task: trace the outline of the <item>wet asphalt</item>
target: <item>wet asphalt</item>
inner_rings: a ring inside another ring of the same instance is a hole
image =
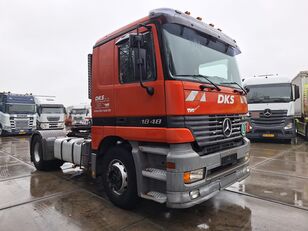
[[[242,182],[234,184],[211,199],[197,206],[183,210],[169,209],[162,205],[150,201],[142,200],[135,210],[127,211],[116,207],[107,199],[102,190],[96,190],[95,182],[77,168],[72,168],[70,164],[64,164],[63,171],[47,172],[38,172],[32,165],[29,154],[29,137],[0,137],[0,230],[10,231],[21,230],[142,230],[272,230],[308,230],[308,143],[301,139],[297,145],[291,145],[286,143],[262,142],[251,143],[251,175]]]

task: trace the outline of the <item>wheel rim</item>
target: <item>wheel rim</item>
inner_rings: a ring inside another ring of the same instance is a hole
[[[39,144],[40,143],[36,142],[34,148],[34,158],[35,162],[39,163],[38,162],[40,161],[39,148]]]
[[[127,189],[127,184],[128,186],[127,179],[127,172],[124,164],[119,160],[114,160],[109,164],[108,169],[107,176],[109,188],[116,194],[118,195],[122,195]]]

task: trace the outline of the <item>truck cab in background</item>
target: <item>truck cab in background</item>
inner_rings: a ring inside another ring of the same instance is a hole
[[[274,76],[262,76],[245,79],[243,85],[248,91],[248,96],[247,96],[250,121],[250,131],[247,135],[248,138],[253,139],[281,139],[290,140],[291,143],[297,143],[297,138],[295,122],[295,101],[299,99],[298,87],[291,83],[291,79]]]
[[[84,104],[80,104],[82,105],[78,105],[67,107],[67,123],[69,126],[78,127],[90,126],[91,124],[91,109],[90,105]]]
[[[37,116],[37,129],[41,130],[50,129],[64,129],[65,127],[64,122],[65,120],[66,112],[65,108],[63,104],[57,102],[55,96],[34,96],[35,104],[36,102]]]
[[[31,134],[36,128],[36,123],[35,104],[33,96],[28,94],[22,95],[24,94],[18,94],[8,93],[0,93],[0,135],[11,134]]]
[[[293,84],[299,88],[299,100],[295,100],[295,108],[296,126],[298,134],[303,135],[307,141],[308,139],[308,71],[302,71],[292,80],[292,84]]]

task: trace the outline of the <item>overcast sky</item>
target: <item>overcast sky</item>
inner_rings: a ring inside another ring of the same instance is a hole
[[[17,93],[31,92],[35,94],[48,95],[55,95],[67,106],[87,101],[87,54],[92,52],[92,47],[99,38],[137,19],[146,16],[151,9],[166,7],[177,9],[181,11],[189,10],[192,16],[201,16],[205,22],[214,24],[236,40],[242,51],[238,58],[242,78],[260,74],[277,73],[282,76],[293,77],[301,70],[308,70],[308,1],[304,0],[212,0],[190,1],[184,0],[164,1],[160,0],[150,1],[142,0],[138,1],[68,0],[0,0],[0,91],[9,91]]]

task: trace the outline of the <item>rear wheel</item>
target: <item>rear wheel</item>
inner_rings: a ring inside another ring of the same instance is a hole
[[[1,123],[0,125],[0,136],[4,135],[3,134],[3,131]]]
[[[306,127],[305,132],[305,140],[308,141],[308,125],[304,126]]]
[[[104,157],[102,166],[103,170],[101,178],[100,178],[106,193],[110,200],[116,205],[122,208],[127,209],[131,209],[135,207],[138,201],[137,188],[135,167],[132,155],[128,150],[120,146],[110,148]]]
[[[31,144],[32,145],[31,152],[31,159],[33,162],[37,170],[44,171],[56,170],[60,168],[60,167],[63,163],[63,161],[55,159],[53,160],[43,160],[43,154],[42,139],[40,136],[36,135],[35,135]]]

